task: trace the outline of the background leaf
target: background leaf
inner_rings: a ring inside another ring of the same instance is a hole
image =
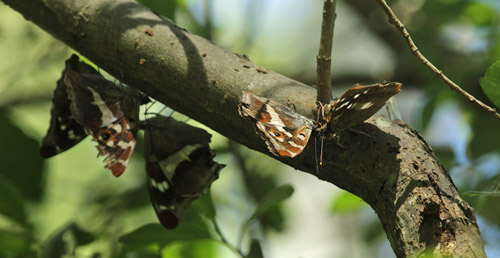
[[[39,154],[39,142],[29,137],[6,117],[6,111],[0,109],[0,164],[2,164],[3,169],[0,170],[0,174],[9,179],[12,184],[18,189],[23,196],[33,201],[39,201],[42,195],[45,184],[43,173],[45,164]]]
[[[174,21],[175,21],[175,13],[177,5],[177,0],[160,1],[154,0],[139,0],[137,1],[148,7],[152,10],[163,16],[164,16]]]
[[[30,246],[31,245],[30,236],[24,232],[19,232],[15,230],[0,229],[0,257],[36,257],[36,255],[33,255],[34,251]]]
[[[94,239],[92,235],[80,229],[75,223],[71,223],[64,226],[57,231],[46,240],[43,245],[40,255],[41,258],[57,258],[62,257],[73,254],[75,250],[78,246],[88,244]]]
[[[487,95],[491,102],[493,102],[497,109],[500,109],[500,61],[498,61],[493,64],[487,69],[484,77],[480,78],[480,84],[485,94]]]
[[[159,224],[148,224],[137,229],[119,238],[119,241],[125,245],[128,250],[134,250],[146,247],[146,246],[157,245],[160,247],[166,246],[170,243],[177,241],[191,241],[211,238],[210,234],[206,225],[199,215],[197,213],[188,211],[187,215],[181,222],[178,228],[169,231]],[[190,220],[189,217],[193,217]]]
[[[347,214],[351,213],[358,212],[363,209],[368,207],[368,206],[362,199],[357,196],[346,191],[343,191],[332,203],[331,210],[336,213]]]
[[[17,190],[13,185],[10,180],[1,174],[0,175],[0,213],[14,220],[24,226],[27,224],[27,219],[24,206],[25,202],[20,194]]]
[[[251,245],[249,253],[246,257],[247,258],[262,258],[264,257],[262,251],[262,249],[260,243],[257,239],[253,239],[251,243]]]
[[[291,185],[283,185],[274,189],[263,198],[252,215],[247,221],[247,223],[251,222],[251,221],[259,218],[268,211],[280,203],[288,198],[293,194],[294,190]]]
[[[210,220],[214,220],[216,215],[216,211],[214,205],[211,195],[210,190],[207,191],[207,192],[194,201],[193,206],[194,207],[204,216],[208,219]]]

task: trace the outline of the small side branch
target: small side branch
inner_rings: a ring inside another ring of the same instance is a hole
[[[320,43],[319,52],[317,56],[317,78],[318,82],[317,91],[317,100],[322,103],[329,104],[332,98],[331,87],[331,61],[332,43],[334,34],[333,32],[336,16],[336,0],[324,0],[323,13],[323,17],[322,22]]]
[[[496,110],[477,99],[473,96],[464,90],[458,85],[451,80],[440,70],[433,65],[426,57],[422,55],[413,41],[409,33],[406,29],[404,25],[397,17],[389,6],[385,0],[377,0],[387,15],[391,24],[394,24],[406,40],[413,54],[426,66],[440,78],[453,90],[466,97],[469,101],[490,113],[491,114],[498,119],[500,119],[500,114],[496,112]]]
[[[208,39],[210,41],[212,41],[212,28],[211,7],[211,0],[205,0],[204,3],[205,21],[205,31],[206,29],[205,38]]]

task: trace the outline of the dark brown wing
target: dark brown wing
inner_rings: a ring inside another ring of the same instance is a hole
[[[43,139],[40,153],[43,158],[48,158],[65,151],[78,143],[86,137],[87,135],[84,129],[73,117],[69,109],[70,101],[67,96],[66,86],[61,78],[57,84],[52,100],[51,117],[50,126],[46,135]]]
[[[192,202],[204,193],[217,178],[220,170],[225,166],[213,161],[214,154],[209,148],[210,136],[206,131],[174,120],[175,119],[158,116],[154,118],[146,120],[145,136],[144,138],[145,146],[144,150],[146,162],[147,184],[150,198],[156,214],[161,224],[168,229],[173,229],[177,226]]]
[[[379,111],[384,106],[388,99],[397,94],[401,91],[401,83],[382,83],[366,86],[356,85],[347,90],[333,105],[329,120],[332,130],[337,133],[352,126],[363,122]]]
[[[82,62],[79,62],[78,56],[72,55],[65,63],[65,68],[60,79],[57,82],[57,86],[54,92],[52,100],[51,117],[50,126],[46,135],[43,139],[40,153],[43,158],[48,158],[65,151],[78,143],[86,137],[87,135],[83,127],[75,120],[73,115],[70,111],[70,106],[71,102],[67,93],[67,86],[64,81],[64,78],[66,71],[71,70],[81,73],[98,74],[98,72],[90,66]]]

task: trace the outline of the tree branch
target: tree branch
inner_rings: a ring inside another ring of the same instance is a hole
[[[437,68],[424,56],[423,56],[414,43],[409,33],[406,29],[404,25],[397,17],[385,0],[377,0],[384,10],[389,18],[389,22],[394,25],[403,36],[406,40],[409,47],[414,56],[415,56],[427,67],[449,86],[453,90],[465,97],[471,102],[480,108],[483,109],[493,115],[495,118],[500,119],[500,114],[493,108],[485,104],[464,90],[445,75],[442,71]]]
[[[334,27],[336,16],[336,0],[324,0],[323,12],[323,16],[321,30],[320,44],[319,51],[317,57],[317,100],[324,104],[329,104],[332,98],[331,83],[331,56],[334,32]]]
[[[265,145],[248,122],[237,115],[237,104],[243,90],[250,90],[256,94],[285,104],[289,102],[294,103],[299,113],[311,117],[316,95],[313,88],[270,71],[265,73],[259,72],[258,67],[246,59],[212,44],[203,38],[193,35],[178,27],[169,20],[158,16],[134,0],[2,0],[49,33],[81,53],[105,70],[122,81],[139,89],[174,109],[187,115],[226,136],[250,148],[270,155]],[[396,255],[402,257],[417,255],[429,249],[436,254],[466,257],[485,257],[483,246],[472,209],[460,197],[449,176],[430,148],[420,135],[402,122],[394,123],[378,117],[338,135],[343,148],[331,142],[325,142],[325,152],[324,163],[318,177],[360,196],[377,212]],[[278,159],[295,168],[315,175],[314,148],[310,143],[305,151],[295,159],[283,158]],[[144,33],[148,28],[155,33]]]

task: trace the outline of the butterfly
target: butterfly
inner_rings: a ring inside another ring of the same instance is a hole
[[[211,136],[206,131],[175,120],[169,117],[158,116],[143,121],[144,137],[144,152],[146,163],[147,185],[150,198],[156,214],[161,224],[168,229],[176,228],[192,202],[204,193],[218,177],[220,170],[226,166],[213,161],[215,154],[208,146]]]
[[[265,142],[270,152],[276,156],[283,156],[293,158],[301,153],[307,144],[312,132],[316,132],[322,134],[329,131],[331,135],[335,136],[340,132],[352,126],[363,122],[381,109],[389,98],[397,94],[401,91],[401,83],[383,83],[364,86],[357,84],[350,88],[331,104],[327,104],[321,112],[325,122],[314,121],[294,112],[289,108],[277,102],[261,97],[255,95],[247,91],[244,91],[238,106],[239,115],[251,121],[255,126],[257,132]]]
[[[105,156],[106,168],[110,169],[114,176],[120,176],[125,170],[133,153],[136,141],[139,106],[149,100],[141,93],[131,88],[119,86],[101,76],[94,68],[79,61],[78,56],[72,55],[66,62],[66,67],[54,93],[51,123],[48,133],[42,142],[41,157],[50,157],[63,151],[78,143],[87,135],[91,135],[93,139],[98,142],[97,148],[100,155]]]
[[[308,141],[312,132],[314,123],[309,119],[294,112],[287,107],[277,102],[257,96],[248,91],[244,91],[238,107],[239,113],[241,116],[253,122],[257,132],[265,142],[270,152],[277,156],[285,156],[293,158],[302,152]]]
[[[351,87],[336,100],[331,107],[326,120],[330,126],[331,131],[334,135],[352,126],[363,122],[372,116],[380,110],[390,98],[394,96],[400,92],[402,85],[399,83],[379,83],[376,84],[364,86],[357,84]]]
[[[68,97],[67,90],[67,86],[64,81],[64,75],[66,70],[70,69],[76,72],[83,73],[97,73],[94,68],[87,64],[79,61],[78,56],[72,55],[65,63],[65,68],[61,77],[57,82],[57,85],[52,98],[51,117],[50,125],[46,136],[43,138],[40,153],[43,158],[48,158],[65,151],[78,143],[87,136],[84,127],[75,120],[69,108],[71,103]]]

